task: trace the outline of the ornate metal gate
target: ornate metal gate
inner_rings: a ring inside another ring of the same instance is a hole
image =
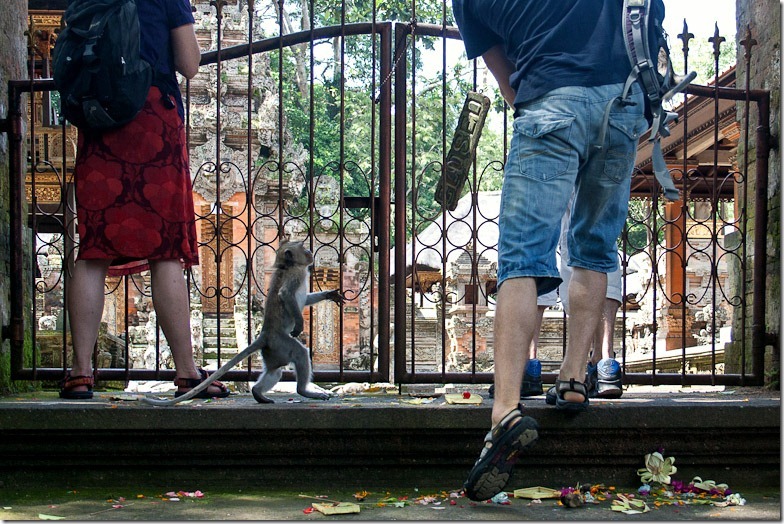
[[[341,309],[328,303],[308,313],[306,330],[315,365],[315,379],[320,382],[393,380],[399,383],[489,383],[492,379],[492,318],[494,306],[499,182],[502,175],[511,118],[479,63],[466,62],[457,30],[442,16],[442,24],[377,22],[350,23],[343,12],[339,25],[315,27],[312,10],[308,27],[294,33],[280,2],[268,19],[275,37],[263,37],[270,28],[249,13],[255,2],[206,2],[195,2],[197,36],[205,49],[199,76],[184,84],[201,265],[189,272],[195,349],[206,367],[217,366],[246,345],[258,330],[274,248],[283,237],[303,238],[316,255],[312,286],[341,288],[349,300]],[[734,86],[734,76],[716,75],[712,86],[693,86],[682,109],[682,123],[664,147],[686,199],[664,206],[646,161],[645,143],[641,143],[632,197],[636,203],[619,246],[624,254],[624,302],[617,324],[617,348],[630,384],[761,384],[763,373],[766,208],[752,203],[767,201],[769,92]],[[62,376],[71,352],[67,323],[68,272],[78,248],[71,181],[75,144],[74,128],[50,121],[51,79],[9,82],[9,141],[11,149],[11,317],[12,373],[14,379],[53,380]],[[166,344],[151,310],[147,275],[107,281],[106,325],[94,355],[100,379],[108,380],[172,379]],[[453,212],[434,205],[434,194],[466,90],[483,90],[495,99],[464,197]],[[565,344],[568,319],[557,309],[548,312],[541,340],[551,379]],[[255,358],[229,374],[228,380],[253,380],[259,372]],[[707,145],[698,161],[687,153],[697,139]],[[725,351],[727,326],[734,332]]]

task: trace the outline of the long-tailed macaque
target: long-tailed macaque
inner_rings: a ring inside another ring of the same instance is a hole
[[[222,376],[237,364],[257,351],[261,351],[264,366],[261,374],[251,391],[258,403],[273,403],[271,399],[264,396],[280,379],[286,365],[293,363],[295,367],[298,394],[310,398],[326,400],[331,396],[330,392],[313,383],[309,349],[297,339],[304,329],[303,308],[325,300],[331,300],[338,304],[343,303],[344,298],[337,289],[318,292],[309,292],[309,281],[310,269],[314,261],[313,254],[300,242],[283,242],[276,253],[275,268],[270,282],[261,333],[250,345],[189,392],[173,399],[167,400],[144,397],[144,401],[157,406],[169,406],[192,398]]]

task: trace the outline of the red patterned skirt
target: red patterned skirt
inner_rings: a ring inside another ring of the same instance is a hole
[[[74,175],[76,194],[79,246],[78,259],[112,259],[109,275],[126,275],[147,270],[149,260],[180,260],[185,268],[198,264],[198,254],[192,191],[184,126],[177,110],[164,107],[158,87],[153,87],[141,112],[132,122],[118,129],[98,135],[79,132]]]

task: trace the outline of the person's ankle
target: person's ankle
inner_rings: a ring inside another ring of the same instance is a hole
[[[71,377],[84,376],[88,376],[88,377],[93,375],[91,367],[86,367],[72,366],[69,374]]]
[[[178,368],[176,371],[176,377],[186,379],[201,379],[202,376],[197,366],[194,365],[183,368]]]

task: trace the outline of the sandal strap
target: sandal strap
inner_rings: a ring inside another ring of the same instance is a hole
[[[201,383],[202,379],[182,378],[175,378],[173,382],[176,387],[181,388],[193,388],[197,386]]]
[[[509,411],[495,427],[491,429],[486,436],[485,441],[492,441],[498,433],[504,431],[510,427],[510,423],[514,420],[522,417],[522,405],[519,403],[517,407]]]
[[[588,391],[587,387],[584,383],[572,378],[568,380],[564,380],[556,379],[555,389],[556,388],[557,397],[563,400],[563,393],[568,392],[574,392],[583,395],[586,400],[588,399]]]
[[[84,375],[72,376],[68,373],[62,382],[62,388],[68,390],[75,388],[75,387],[86,386],[90,388],[94,385],[94,377],[91,375],[88,376]]]
[[[197,368],[201,378],[174,378],[174,385],[179,388],[187,388],[191,389],[196,387],[209,377],[208,372],[202,368]],[[211,383],[209,387],[215,386],[222,390],[225,390],[225,385],[221,382],[216,380]]]

